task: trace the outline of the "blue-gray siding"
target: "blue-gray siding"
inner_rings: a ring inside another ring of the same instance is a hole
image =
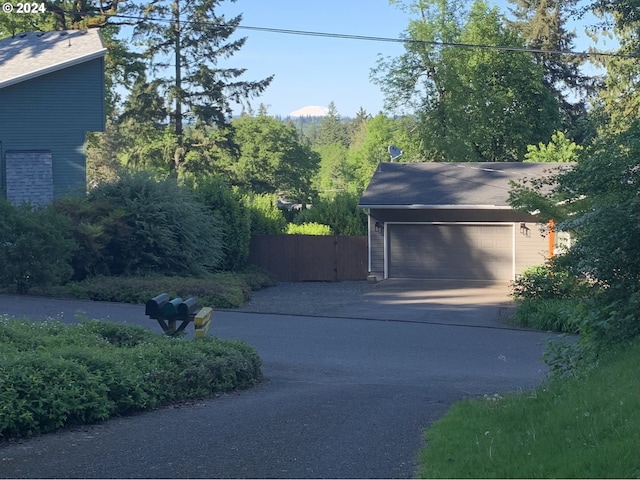
[[[51,151],[53,164],[53,192],[55,197],[76,193],[83,194],[86,187],[86,170],[85,141],[87,132],[103,131],[105,127],[105,99],[104,58],[99,58],[0,89],[0,152],[2,183],[2,197],[6,198],[5,151],[31,151],[46,150]]]

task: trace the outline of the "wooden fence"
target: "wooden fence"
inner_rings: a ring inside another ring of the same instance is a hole
[[[258,235],[252,237],[250,247],[249,262],[259,266],[268,271],[279,281],[321,281],[366,280],[368,272],[367,236],[323,236],[301,235]]]

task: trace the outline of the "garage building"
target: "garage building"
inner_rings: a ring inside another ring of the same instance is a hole
[[[358,205],[364,209],[369,219],[368,238],[369,272],[379,280],[389,278],[414,278],[440,280],[456,280],[511,281],[528,266],[543,263],[550,250],[548,234],[535,215],[517,212],[508,203],[510,181],[545,177],[567,164],[531,163],[514,163],[380,163]]]

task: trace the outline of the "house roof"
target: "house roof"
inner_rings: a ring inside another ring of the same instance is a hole
[[[415,209],[510,209],[508,201],[511,180],[540,178],[558,170],[568,164],[547,163],[494,162],[490,163],[380,163],[369,184],[359,202],[359,206],[363,208]]]
[[[107,51],[102,41],[100,33],[96,28],[89,30],[72,30],[45,32],[33,32],[20,34],[0,40],[0,88],[2,88],[98,58],[105,55]]]

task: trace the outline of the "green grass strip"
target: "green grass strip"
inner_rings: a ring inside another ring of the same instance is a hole
[[[597,368],[582,376],[556,379],[545,386],[529,393],[488,395],[483,398],[456,403],[445,417],[433,424],[424,434],[428,445],[420,452],[419,478],[638,478],[640,474],[640,341],[611,351]]]

